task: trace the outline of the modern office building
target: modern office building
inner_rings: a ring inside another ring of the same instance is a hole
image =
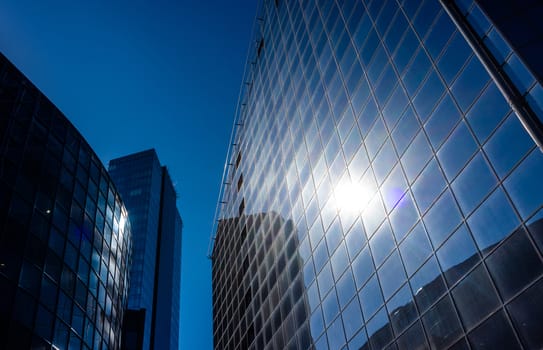
[[[0,349],[119,349],[122,320],[127,301],[128,274],[131,246],[131,235],[127,212],[106,170],[92,149],[65,116],[20,72],[4,56],[0,54]]]
[[[133,238],[133,253],[130,273],[131,281],[128,297],[128,308],[125,319],[127,324],[123,331],[123,349],[178,349],[179,337],[179,323],[182,221],[176,206],[176,193],[166,167],[161,165],[154,149],[111,160],[109,164],[109,172],[123,198],[130,216]]]
[[[543,3],[534,1],[438,0],[264,1],[260,3],[225,169],[210,248],[213,270],[214,344],[216,349],[453,349],[543,348],[543,229],[543,93],[541,73]],[[283,230],[291,232],[290,238],[277,233]]]

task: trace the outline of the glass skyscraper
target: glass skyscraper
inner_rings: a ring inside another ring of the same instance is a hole
[[[540,20],[543,4],[537,1],[407,0],[296,1],[266,0],[260,3],[225,170],[210,249],[212,264],[214,343],[215,349],[507,349],[543,347],[543,180],[543,98],[542,77],[543,27]]]
[[[0,349],[120,349],[120,338],[123,315],[127,302],[128,274],[131,246],[131,234],[126,210],[115,187],[100,160],[76,129],[52,103],[2,55],[0,55]]]
[[[182,221],[176,206],[176,193],[167,169],[161,165],[155,151],[151,149],[112,160],[109,164],[109,172],[123,198],[130,216],[133,238],[133,248],[132,263],[130,272],[131,282],[128,294],[128,305],[123,332],[123,349],[178,349],[179,337],[179,324]]]

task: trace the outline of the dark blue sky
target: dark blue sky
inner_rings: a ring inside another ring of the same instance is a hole
[[[70,119],[105,163],[113,158],[152,147],[156,148],[162,163],[168,166],[180,197],[178,205],[184,221],[181,317],[181,345],[183,349],[212,349],[212,339],[210,262],[206,257],[208,241],[232,123],[256,6],[252,0],[223,1],[126,0],[73,1],[69,0],[7,0],[0,2],[0,50]]]

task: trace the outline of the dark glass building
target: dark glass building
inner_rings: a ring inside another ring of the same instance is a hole
[[[123,336],[123,349],[178,349],[179,337],[179,320],[182,222],[176,206],[176,193],[166,167],[162,166],[154,150],[148,150],[109,161],[109,172],[123,197],[130,216],[133,238],[133,253],[130,273],[131,281],[128,298],[128,308],[125,319],[126,323]]]
[[[131,234],[126,210],[108,174],[96,155],[76,129],[50,101],[4,57],[0,56],[0,349],[119,349],[122,320],[127,301],[128,273],[131,244]]]
[[[540,1],[404,0],[264,1],[260,4],[232,136],[210,249],[213,271],[214,344],[216,349],[507,349],[543,347],[543,230],[543,95],[540,54],[543,42]]]

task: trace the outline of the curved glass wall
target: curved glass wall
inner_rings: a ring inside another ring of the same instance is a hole
[[[130,229],[126,211],[116,190],[100,161],[79,133],[53,104],[42,95],[5,57],[0,56],[0,292],[0,349],[120,349],[121,322],[127,298],[129,257],[130,253]]]
[[[212,249],[213,269],[214,337],[216,349],[247,345],[251,349],[346,349],[543,348],[543,306],[539,301],[543,296],[543,181],[543,155],[525,130],[502,93],[439,0],[366,0],[362,1],[263,1],[257,24],[256,46],[251,56],[219,207],[218,228]],[[524,66],[510,44],[500,43],[499,26],[491,24],[476,2],[464,0],[446,3],[455,6],[493,55],[504,54],[497,62],[524,100],[522,104],[540,117],[541,83]],[[294,225],[296,253],[282,255],[288,244],[273,241],[286,222]],[[284,290],[276,284],[278,280],[303,281],[303,297],[292,293],[297,283]],[[270,224],[255,226],[249,218],[264,213],[277,213],[267,219]],[[296,266],[301,261],[300,271],[279,268],[280,264]],[[297,302],[306,312],[295,313]],[[277,253],[268,259],[269,248]]]

